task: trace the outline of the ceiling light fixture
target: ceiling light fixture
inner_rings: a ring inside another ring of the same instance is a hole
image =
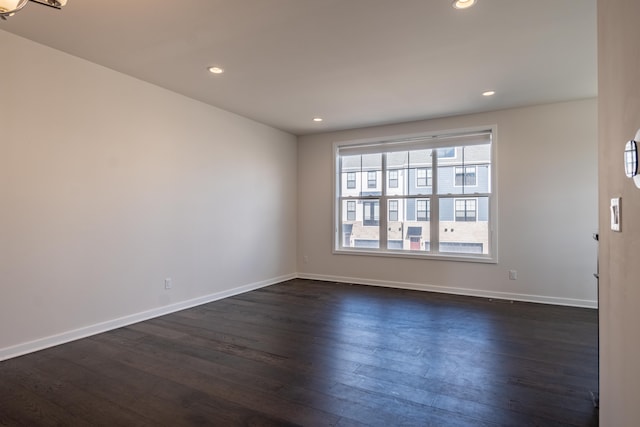
[[[212,66],[208,68],[209,72],[210,72],[213,74],[220,74],[224,73],[224,69],[220,67],[216,66]]]
[[[453,7],[457,9],[466,9],[471,7],[476,4],[476,0],[454,0],[453,3]]]
[[[486,97],[487,97],[495,95],[495,91],[491,90],[487,91],[486,91],[481,94]]]
[[[19,11],[30,1],[43,5],[59,9],[66,5],[67,0],[0,0],[0,19],[6,20],[7,17],[12,16]]]
[[[315,122],[321,122],[324,120],[320,117],[314,117],[313,120]]]

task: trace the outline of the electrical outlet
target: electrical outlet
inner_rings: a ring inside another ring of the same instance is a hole
[[[170,278],[165,278],[164,283],[164,288],[167,289],[167,290],[172,288],[172,279]]]
[[[309,257],[306,255],[304,255],[303,258],[303,262],[304,264],[308,264],[309,260]]]
[[[517,278],[517,271],[515,270],[509,270],[509,279],[512,280],[516,280]]]

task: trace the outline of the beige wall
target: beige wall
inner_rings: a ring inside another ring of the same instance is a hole
[[[298,157],[298,272],[305,277],[404,287],[554,303],[596,306],[596,283],[593,274],[596,268],[596,245],[591,236],[597,229],[597,104],[595,99],[583,100],[427,121],[299,137]],[[357,256],[332,254],[332,182],[333,142],[480,126],[497,125],[498,246],[499,264],[494,264]],[[517,281],[507,280],[510,269],[518,270]]]
[[[0,30],[2,51],[0,112],[3,119],[0,146],[0,359],[96,331],[192,302],[200,302],[245,287],[260,286],[295,274],[296,220],[296,137],[26,40]],[[173,278],[173,290],[164,290],[164,278]]]
[[[636,0],[599,0],[598,5],[599,127],[599,160],[600,269],[600,402],[601,426],[630,427],[640,425],[640,190],[624,174],[622,155],[626,141],[634,137],[640,125],[640,49],[637,21],[640,16],[640,3]],[[622,197],[622,232],[616,233],[609,230],[609,200],[613,197]]]

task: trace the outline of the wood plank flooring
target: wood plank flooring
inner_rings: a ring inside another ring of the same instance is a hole
[[[597,418],[589,392],[597,390],[597,314],[595,310],[490,300],[477,298],[305,280],[293,280],[0,363],[0,426],[402,426],[597,426]]]

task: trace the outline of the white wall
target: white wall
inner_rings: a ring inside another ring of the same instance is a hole
[[[298,150],[298,272],[303,277],[403,287],[572,305],[595,307],[597,287],[594,277],[597,247],[591,236],[597,229],[597,104],[595,99],[584,100],[434,120],[299,137]],[[332,254],[332,182],[333,142],[489,125],[497,126],[498,223],[498,264],[406,259]],[[510,269],[518,270],[517,281],[507,280]]]
[[[0,287],[0,359],[206,300],[292,277],[296,269],[296,137],[29,41],[0,30],[2,53],[0,104]],[[164,290],[164,278],[173,278],[173,290]]]

